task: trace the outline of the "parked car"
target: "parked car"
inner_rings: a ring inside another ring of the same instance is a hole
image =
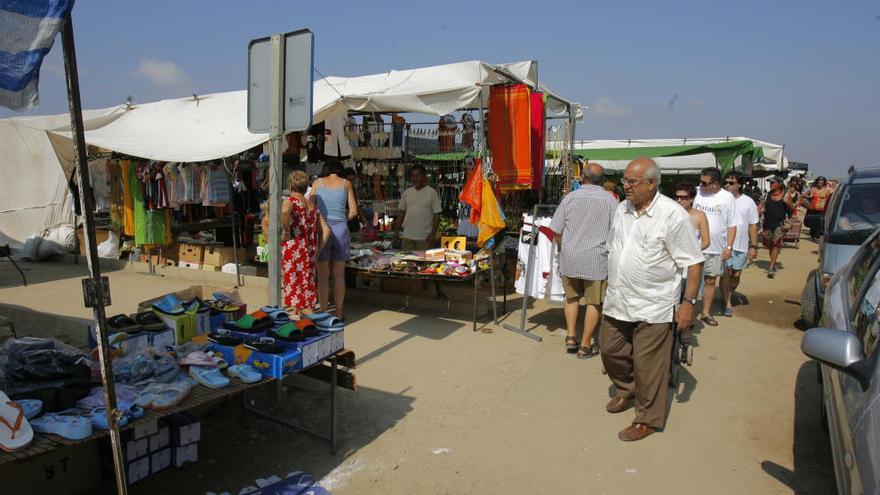
[[[850,167],[848,174],[848,178],[839,185],[831,199],[825,215],[825,236],[820,242],[818,249],[819,253],[818,268],[808,275],[801,297],[801,316],[807,327],[812,327],[818,324],[823,313],[822,303],[827,286],[835,272],[849,261],[858,248],[880,225],[880,168],[858,169]]]
[[[802,352],[820,363],[820,382],[822,386],[822,416],[828,427],[838,490],[839,494],[880,494],[880,367],[878,363],[878,343],[880,333],[880,230],[876,230],[856,252],[849,263],[838,270],[827,285],[821,327],[807,330],[802,342]]]

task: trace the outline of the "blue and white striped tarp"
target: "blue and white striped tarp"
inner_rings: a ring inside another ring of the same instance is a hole
[[[73,5],[74,0],[0,0],[0,105],[18,111],[32,109],[39,103],[38,90],[39,71],[44,57],[50,50],[56,37]]]

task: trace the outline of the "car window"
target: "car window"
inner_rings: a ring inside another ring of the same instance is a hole
[[[880,184],[869,183],[871,184],[859,184],[851,185],[838,192],[839,196],[834,203],[832,213],[833,220],[830,226],[832,233],[850,233],[856,231],[861,231],[865,233],[865,238],[880,225]]]
[[[854,327],[859,338],[862,342],[864,352],[866,356],[871,355],[875,348],[880,334],[880,321],[878,321],[878,311],[880,311],[880,271],[877,271],[872,278],[870,285],[865,293],[865,297],[859,302],[855,312]]]
[[[862,291],[864,283],[868,277],[876,269],[875,265],[880,257],[880,236],[875,235],[870,242],[858,251],[854,257],[852,263],[852,267],[847,279],[849,303],[854,304],[859,300],[859,296]],[[852,309],[850,314],[857,315],[858,307]]]

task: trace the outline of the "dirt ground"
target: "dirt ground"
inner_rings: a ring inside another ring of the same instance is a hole
[[[682,370],[680,387],[673,393],[666,430],[634,444],[619,442],[616,434],[632,420],[632,410],[615,416],[604,412],[610,385],[598,359],[580,361],[564,352],[562,308],[540,303],[528,313],[528,328],[545,340],[539,343],[492,325],[493,333],[472,332],[467,322],[367,305],[350,299],[345,346],[357,352],[360,390],[339,392],[340,451],[331,457],[325,442],[243,414],[237,401],[206,411],[199,463],[179,470],[168,470],[131,487],[134,494],[237,492],[257,479],[302,470],[322,479],[335,495],[357,494],[646,493],[775,493],[826,494],[836,492],[828,442],[819,422],[819,392],[815,366],[800,353],[799,295],[808,272],[816,263],[815,244],[803,240],[799,249],[785,249],[780,258],[784,267],[773,281],[764,276],[767,252],[762,250],[757,265],[746,271],[739,291],[747,297],[732,319],[718,317],[719,327],[696,330],[695,364]],[[80,306],[79,285],[82,269],[63,264],[28,265],[32,286],[22,288],[9,264],[0,264],[0,302],[87,319],[89,312]],[[295,376],[286,385],[283,405],[269,410],[319,428],[327,428],[327,384]],[[192,284],[184,281],[111,271],[114,308],[132,309],[140,300]],[[254,305],[265,301],[264,290],[244,288],[243,296]],[[273,390],[269,387],[252,397],[256,405],[271,404]],[[517,310],[506,319],[519,322]]]

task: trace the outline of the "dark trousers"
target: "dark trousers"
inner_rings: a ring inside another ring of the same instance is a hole
[[[643,423],[654,428],[662,428],[665,424],[667,400],[667,384],[673,338],[671,323],[653,324],[642,322],[627,322],[604,316],[599,333],[599,342],[603,364],[609,377],[617,389],[616,395],[625,399],[635,399],[636,411],[635,423]]]

